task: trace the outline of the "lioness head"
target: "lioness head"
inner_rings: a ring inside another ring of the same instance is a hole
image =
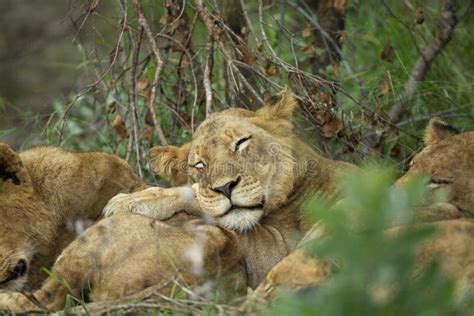
[[[47,226],[47,216],[42,219],[42,214],[46,213],[46,207],[42,201],[38,197],[34,189],[29,175],[22,163],[18,155],[6,144],[0,144],[0,289],[20,290],[26,282],[27,276],[31,261],[34,255],[33,250],[47,238],[51,238],[46,229],[46,233],[40,233],[38,227],[42,221]]]
[[[448,194],[448,202],[458,209],[462,213],[469,215],[474,215],[474,132],[468,132],[460,133],[454,128],[439,119],[433,118],[429,123],[425,131],[425,147],[412,159],[409,169],[405,175],[397,181],[397,185],[402,185],[415,176],[420,175],[428,177],[428,185],[427,202],[433,201],[438,192],[442,190]]]
[[[204,212],[211,215],[218,224],[226,228],[242,232],[249,230],[270,213],[287,202],[303,173],[298,171],[298,162],[305,157],[304,152],[292,130],[292,120],[297,101],[288,90],[284,90],[270,102],[256,112],[240,109],[230,109],[214,114],[202,123],[193,136],[191,143],[180,148],[171,146],[153,148],[149,154],[155,173],[171,181],[175,185],[190,182],[196,190],[198,201]]]

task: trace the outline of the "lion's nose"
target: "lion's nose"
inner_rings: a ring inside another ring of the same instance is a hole
[[[3,280],[0,280],[0,285],[2,285],[14,280],[15,280],[24,275],[25,275],[27,268],[27,264],[25,260],[24,259],[20,259],[17,263],[13,270],[7,278]]]
[[[27,267],[26,261],[22,259],[20,259],[14,269],[13,273],[19,276],[23,276],[26,273]]]
[[[233,189],[237,186],[240,181],[240,177],[237,178],[237,179],[229,181],[226,183],[222,185],[215,187],[212,188],[213,191],[223,194],[225,196],[230,199]]]

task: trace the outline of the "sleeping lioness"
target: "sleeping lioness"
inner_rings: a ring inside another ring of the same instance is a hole
[[[75,236],[75,226],[79,226],[88,221],[95,221],[100,217],[102,209],[110,198],[120,192],[132,192],[145,186],[126,162],[115,156],[103,153],[74,153],[51,147],[36,148],[17,154],[9,145],[0,143],[0,289],[20,290],[34,289],[40,286],[46,275],[40,268],[45,267],[49,268],[61,251]]]
[[[438,229],[435,237],[427,240],[418,255],[418,264],[422,265],[427,263],[435,257],[441,259],[443,270],[457,281],[458,292],[463,293],[470,288],[474,288],[474,218],[474,160],[474,132],[467,132],[459,134],[457,130],[438,119],[431,119],[425,131],[425,146],[411,161],[409,170],[397,181],[396,185],[402,186],[415,177],[422,175],[429,178],[427,192],[424,204],[414,209],[415,215],[421,226],[429,226]],[[288,288],[297,291],[319,284],[327,278],[333,270],[331,265],[317,261],[306,254],[303,247],[294,251],[274,267],[255,291],[247,304],[252,305],[259,301],[271,300],[279,288]],[[316,224],[305,239],[314,239],[321,234],[321,227]],[[447,193],[447,201],[440,203],[436,201],[436,196],[442,189]],[[396,232],[397,228],[393,228],[391,232]]]
[[[214,114],[200,125],[190,144],[180,148],[172,147],[157,148],[152,152],[158,173],[176,184],[193,184],[193,188],[152,188],[129,195],[120,195],[110,201],[104,214],[111,215],[86,231],[82,236],[65,249],[53,267],[53,274],[34,295],[40,306],[52,310],[59,309],[63,306],[68,289],[61,280],[66,281],[75,296],[89,296],[92,300],[115,299],[130,295],[154,284],[162,284],[159,288],[163,294],[170,290],[169,279],[175,277],[187,284],[196,284],[210,277],[217,277],[234,273],[245,286],[256,287],[272,267],[293,249],[310,226],[304,219],[300,211],[304,200],[315,193],[334,199],[339,193],[336,178],[350,168],[349,164],[326,159],[318,155],[293,132],[293,114],[298,104],[289,91],[284,91],[270,103],[255,112],[239,109],[230,109]],[[20,293],[8,293],[0,297],[0,306],[17,310],[39,308]],[[186,218],[191,221],[183,226],[175,218]],[[228,285],[234,289],[241,289],[240,284]],[[206,214],[205,221],[198,219],[201,214]]]

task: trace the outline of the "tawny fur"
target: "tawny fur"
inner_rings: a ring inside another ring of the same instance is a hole
[[[20,259],[26,261],[27,270],[25,275],[9,282],[0,285],[0,289],[24,290],[38,288],[47,275],[40,269],[43,267],[50,268],[59,253],[76,235],[75,229],[84,223],[94,221],[100,217],[102,209],[110,198],[121,192],[130,192],[145,187],[126,162],[115,156],[103,153],[74,153],[51,147],[39,147],[17,154],[8,144],[0,144],[0,281],[6,280],[12,272]]]
[[[459,294],[465,293],[469,289],[474,288],[474,220],[470,219],[474,214],[474,132],[467,132],[457,135],[457,131],[438,119],[433,119],[429,124],[425,132],[425,143],[426,147],[415,156],[407,173],[397,181],[396,185],[402,186],[415,177],[422,175],[429,178],[427,195],[423,204],[414,209],[415,217],[421,222],[420,226],[429,226],[434,228],[438,231],[433,238],[425,242],[418,255],[418,270],[422,269],[428,263],[435,258],[439,258],[444,272],[457,281],[457,289]],[[289,288],[295,291],[319,284],[330,275],[331,270],[326,263],[322,263],[306,255],[303,249],[298,249],[285,258],[272,269],[247,302],[249,306],[268,301],[272,299],[279,288]],[[448,202],[434,203],[436,193],[443,189],[448,192]],[[315,240],[322,233],[319,224],[314,226],[305,239]],[[399,228],[393,228],[387,233],[395,233]]]
[[[167,189],[157,188],[113,198],[105,209],[105,215],[115,214],[86,231],[80,239],[66,248],[52,270],[71,284],[76,294],[88,283],[92,298],[118,298],[151,285],[168,282],[174,267],[182,268],[183,279],[191,284],[197,281],[195,275],[189,272],[189,256],[183,255],[183,246],[187,249],[194,240],[193,230],[176,230],[173,226],[182,226],[183,221],[202,216],[222,228],[202,223],[197,226],[206,233],[200,244],[203,276],[212,277],[237,273],[247,286],[256,287],[271,268],[293,249],[311,225],[305,221],[301,211],[303,200],[316,193],[331,198],[338,197],[339,189],[336,179],[353,166],[347,163],[328,160],[318,155],[294,134],[292,121],[297,102],[289,91],[284,91],[273,104],[268,104],[256,112],[239,109],[230,109],[213,115],[200,125],[190,144],[180,148],[174,147],[154,148],[151,162],[160,164],[153,169],[174,184],[184,184],[183,170],[185,170],[187,184],[197,184],[195,195],[179,201],[182,191],[178,188]],[[34,293],[43,305],[51,309],[58,309],[63,306],[66,293],[55,279],[49,278],[40,290]],[[18,311],[35,307],[21,295],[12,293],[0,297],[0,304]],[[231,195],[236,210],[229,210],[225,197],[216,188],[230,181],[236,181]],[[78,259],[89,257],[84,251],[93,251],[108,264],[95,264]],[[127,249],[133,249],[148,244],[142,254],[125,256]],[[114,240],[121,245],[105,249],[104,240]],[[167,222],[158,222],[135,215],[130,212],[153,217]],[[203,162],[207,168],[198,171],[199,162]],[[174,251],[176,255],[168,258],[167,254]],[[139,256],[148,256],[155,259],[147,260]],[[245,143],[237,149],[239,141]],[[96,284],[100,280],[108,280],[104,283]],[[149,245],[159,245],[155,249]]]
[[[291,92],[284,90],[276,97],[276,101],[254,112],[241,109],[230,109],[213,115],[199,126],[190,143],[179,148],[170,146],[153,148],[151,152],[152,160],[160,165],[153,167],[158,174],[176,184],[184,184],[183,172],[187,172],[187,182],[193,184],[197,201],[188,201],[186,210],[206,215],[217,225],[237,232],[242,256],[248,276],[248,285],[255,288],[270,269],[293,249],[311,225],[305,221],[301,211],[302,204],[308,196],[318,194],[333,200],[339,193],[337,178],[352,168],[351,164],[326,159],[318,155],[293,132],[293,116],[298,104]],[[112,200],[106,208],[108,214],[125,211],[130,211],[162,220],[170,217],[169,201],[176,201],[167,197],[166,190],[160,188],[152,189]],[[215,189],[230,181],[236,182],[231,199]],[[173,202],[178,212],[186,208],[179,203]],[[239,142],[245,145],[236,149]],[[205,168],[197,168],[201,162]]]

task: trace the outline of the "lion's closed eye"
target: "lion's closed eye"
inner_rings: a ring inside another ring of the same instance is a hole
[[[438,188],[444,185],[450,184],[453,182],[446,180],[435,177],[431,177],[428,184],[428,188],[433,189]]]
[[[234,147],[234,151],[237,152],[241,152],[246,148],[247,148],[250,143],[251,137],[250,135],[243,137],[238,140],[235,144]]]

